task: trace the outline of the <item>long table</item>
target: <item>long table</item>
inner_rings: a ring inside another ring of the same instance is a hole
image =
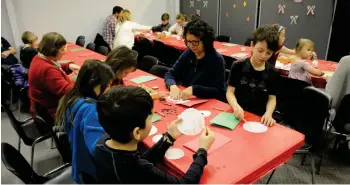
[[[208,155],[208,165],[204,168],[204,173],[201,179],[201,183],[220,183],[224,184],[233,183],[241,183],[248,184],[256,182],[265,175],[291,159],[294,152],[304,144],[304,135],[291,129],[278,124],[269,128],[267,132],[258,134],[248,132],[244,130],[241,122],[234,130],[230,130],[209,125],[209,121],[222,111],[229,112],[233,111],[229,105],[220,101],[211,98],[208,102],[193,107],[199,110],[209,110],[211,115],[205,118],[205,124],[209,126],[214,132],[225,136],[233,140]],[[169,173],[177,176],[182,177],[189,167],[193,160],[192,155],[195,153],[183,146],[183,145],[198,136],[184,136],[177,139],[173,147],[178,148],[183,150],[185,154],[183,158],[176,160],[169,160],[165,158],[163,169]],[[82,65],[86,59],[93,58],[102,60],[106,57],[86,49],[78,52],[69,52],[69,48],[71,49],[80,47],[73,44],[68,45],[68,52],[62,59],[74,61],[77,65]],[[167,124],[176,119],[178,115],[175,114],[162,117],[160,121],[154,123],[158,130],[157,134],[161,134],[167,131]],[[156,80],[143,83],[144,86],[151,87],[157,86],[159,92],[168,92],[163,79],[157,77]],[[138,85],[130,80],[136,77],[145,75],[149,76],[151,74],[138,70],[124,79],[126,85]],[[245,119],[248,121],[260,121],[260,117],[245,111]],[[168,105],[163,104],[159,100],[155,100],[155,111],[159,112]],[[153,135],[148,137],[144,140],[144,144],[149,148],[154,144],[152,140]],[[184,111],[186,107],[179,105],[175,105],[178,113]]]
[[[234,58],[232,59],[239,60],[244,59],[250,57],[251,55],[251,48],[237,44],[233,46],[225,46],[230,43],[214,41],[214,46],[217,51],[224,56]],[[162,42],[167,46],[176,48],[177,49],[182,51],[188,48],[185,44],[183,39],[177,39],[179,38],[175,35],[171,35],[164,38],[160,39],[157,38],[156,34],[152,33],[136,33],[136,38],[140,37],[140,34],[142,34],[142,37],[146,38],[152,41],[156,39]],[[338,63],[330,61],[320,60],[318,60],[318,64],[317,68],[325,72],[333,72],[336,70]],[[320,77],[312,76],[312,81],[314,86],[318,87],[323,88],[326,86],[326,77]],[[280,70],[282,75],[288,75],[289,70],[284,68],[284,64],[277,62],[277,63],[281,64],[276,66],[276,68]],[[244,57],[236,57],[233,55],[238,54],[240,54],[244,53],[248,55]]]

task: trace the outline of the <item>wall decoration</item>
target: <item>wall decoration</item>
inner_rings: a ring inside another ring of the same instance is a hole
[[[233,4],[233,8],[236,8],[236,4]]]
[[[283,5],[279,4],[278,7],[279,11],[278,9],[278,14],[282,13],[282,14],[286,13],[284,11],[286,7],[286,5]]]
[[[192,1],[194,0],[190,1],[190,8],[193,7],[194,7],[194,1]]]
[[[315,11],[315,5],[311,6],[307,6],[307,7],[308,10],[307,15],[313,14],[311,15],[315,15],[314,9]]]
[[[196,12],[199,17],[200,15],[201,10],[199,9],[197,9]]]
[[[208,0],[204,0],[206,1],[203,1],[203,8],[208,8]]]
[[[294,0],[295,3],[302,3],[304,1],[302,0]]]
[[[248,16],[246,20],[246,22],[250,22],[251,20],[249,16]]]
[[[226,17],[230,16],[229,15],[229,13],[226,13]]]
[[[298,16],[296,15],[294,16],[290,16],[291,22],[291,24],[297,24],[297,22]]]
[[[243,3],[244,8],[245,7],[247,6],[247,2],[245,0]]]

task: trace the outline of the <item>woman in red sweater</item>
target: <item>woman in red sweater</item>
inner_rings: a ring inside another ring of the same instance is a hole
[[[80,67],[71,62],[63,64],[61,64],[58,62],[66,52],[67,48],[67,43],[63,36],[55,32],[51,32],[44,35],[38,47],[39,54],[34,57],[31,63],[28,75],[29,83],[29,94],[31,102],[31,106],[30,110],[33,116],[36,110],[34,109],[37,103],[42,107],[47,109],[50,114],[53,118],[56,112],[60,98],[73,88],[74,82],[66,75],[74,71],[80,70]]]

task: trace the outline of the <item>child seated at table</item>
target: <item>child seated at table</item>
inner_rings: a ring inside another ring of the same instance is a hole
[[[115,74],[115,78],[112,84],[112,86],[119,85],[124,85],[123,78],[125,78],[129,73],[134,72],[137,68],[137,59],[133,51],[127,47],[125,46],[120,46],[111,51],[107,56],[105,63],[109,65],[112,69]]]
[[[299,39],[296,46],[296,55],[292,59],[291,67],[289,73],[289,77],[295,79],[304,81],[308,83],[312,84],[310,76],[310,74],[316,76],[321,76],[325,73],[311,66],[306,60],[309,60],[313,55],[314,48],[314,44],[311,40],[307,39]]]
[[[163,15],[162,13],[161,19],[162,23],[157,26],[152,27],[152,31],[155,32],[159,32],[168,31],[171,26],[171,24],[169,22],[170,17],[168,13],[164,13]]]
[[[25,68],[29,69],[31,61],[38,53],[37,49],[33,45],[37,42],[38,38],[34,33],[27,31],[22,34],[22,41],[24,44],[24,45],[20,52],[20,59],[22,63],[22,64]]]
[[[278,71],[267,63],[267,61],[278,48],[277,31],[270,26],[266,25],[258,28],[254,33],[253,36],[252,56],[242,61],[238,61],[233,63],[231,68],[226,95],[228,101],[232,108],[233,108],[235,117],[239,119],[244,119],[244,110],[262,116],[261,122],[271,127],[276,121],[272,116],[276,106],[276,97],[278,90],[278,83],[280,75]]]
[[[78,75],[74,88],[70,91],[60,100],[56,115],[56,119],[57,125],[67,133],[71,147],[72,153],[72,174],[73,178],[76,182],[81,183],[79,179],[79,173],[84,172],[95,178],[96,176],[95,167],[92,156],[94,151],[94,147],[98,139],[105,133],[99,122],[96,109],[96,99],[102,94],[108,91],[115,75],[109,65],[97,60],[87,60],[82,67]]]
[[[167,173],[157,168],[154,163],[163,160],[165,153],[169,147],[173,146],[176,139],[182,135],[177,128],[177,124],[182,120],[176,120],[171,122],[168,127],[168,131],[164,133],[160,140],[147,151],[141,155],[138,151],[138,143],[143,141],[150,133],[152,126],[152,121],[154,103],[151,97],[147,91],[139,87],[123,86],[114,87],[107,93],[99,98],[97,105],[97,110],[100,123],[108,135],[100,139],[96,145],[94,156],[94,160],[97,167],[97,183],[104,184],[114,184],[118,183],[127,184],[156,184],[160,183],[165,184],[177,183],[186,184],[195,184],[199,183],[204,167],[207,163],[207,152],[214,141],[214,133],[208,128],[204,129],[199,140],[199,149],[193,156],[193,161],[183,178],[178,178]]]
[[[179,13],[176,17],[176,24],[172,25],[169,29],[168,32],[181,36],[183,35],[184,26],[187,22],[186,21],[186,16],[183,14]]]
[[[199,98],[215,98],[219,100],[225,101],[225,62],[221,54],[218,53],[215,49],[213,43],[215,39],[213,29],[209,24],[202,20],[195,20],[190,22],[189,22],[185,28],[183,35],[185,39],[185,44],[187,45],[188,49],[184,51],[171,69],[165,74],[164,78],[166,85],[170,90],[170,96],[175,99],[188,99],[193,95]],[[177,87],[177,83],[187,88],[182,91]]]

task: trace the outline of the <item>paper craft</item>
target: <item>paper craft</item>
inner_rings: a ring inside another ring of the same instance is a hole
[[[152,76],[141,76],[137,77],[130,80],[135,83],[140,84],[150,81],[157,79],[156,77]]]
[[[85,48],[81,47],[82,48],[77,48],[71,49],[68,51],[72,52],[76,52],[85,50]]]
[[[269,128],[261,123],[257,122],[245,122],[247,123],[243,124],[243,128],[247,131],[254,133],[262,133],[267,131],[268,129]]]
[[[178,116],[178,117],[182,119],[182,122],[177,125],[179,131],[185,135],[196,135],[198,134],[204,129],[205,125],[204,117],[201,112],[196,109],[192,108],[188,108],[190,109],[187,109]]]
[[[211,113],[210,111],[200,111],[204,117],[208,117],[212,114]]]
[[[315,6],[315,5],[311,6],[307,6],[308,11],[307,14],[308,15],[313,14],[311,15],[315,15],[315,12],[314,11],[316,7]]]
[[[96,54],[94,53],[87,53],[85,54],[79,55],[79,57],[81,57],[92,56]]]
[[[157,133],[158,130],[157,127],[156,127],[153,125],[149,134],[149,136],[154,135],[156,133]]]
[[[186,102],[175,103],[178,104],[183,105],[188,107],[192,107],[196,105],[204,103],[209,101],[210,100],[200,99],[193,99],[189,100]]]
[[[156,143],[164,136],[161,134],[157,134],[159,135],[155,135],[152,139],[153,142]]]
[[[165,152],[165,157],[170,160],[174,160],[182,158],[184,155],[184,151],[180,149],[176,148],[171,148],[173,149],[168,149],[166,153]]]
[[[291,24],[294,24],[292,23],[297,24],[297,22],[298,16],[297,15],[295,16],[290,16],[291,22]]]
[[[249,55],[246,53],[235,53],[237,54],[232,54],[231,57],[238,58],[248,57],[247,56]]]
[[[152,119],[152,123],[156,122],[162,119],[160,117],[158,114],[153,114]]]
[[[186,100],[180,99],[176,100],[172,98],[169,96],[168,95],[167,100],[170,102],[176,104],[181,104],[185,103],[190,102],[190,100]]]
[[[203,1],[203,8],[208,8],[208,0],[204,0],[206,1]]]
[[[208,155],[218,149],[222,147],[226,144],[233,140],[223,135],[216,132],[215,133],[215,140],[214,142],[208,151],[207,150]],[[197,137],[189,142],[184,144],[185,147],[193,151],[193,152],[197,152],[198,148],[199,148],[199,137]]]
[[[240,121],[231,113],[223,112],[220,113],[220,114],[215,117],[215,118],[211,120],[211,124],[217,126],[224,127],[232,130],[237,126]]]
[[[332,77],[334,73],[333,71],[324,71],[325,74],[323,75],[326,77]]]
[[[226,43],[221,45],[229,47],[237,46],[237,44],[230,43]]]
[[[283,15],[284,13],[284,11],[286,7],[286,5],[283,5],[279,4],[278,7],[279,11],[278,9],[278,14],[282,13]]]

